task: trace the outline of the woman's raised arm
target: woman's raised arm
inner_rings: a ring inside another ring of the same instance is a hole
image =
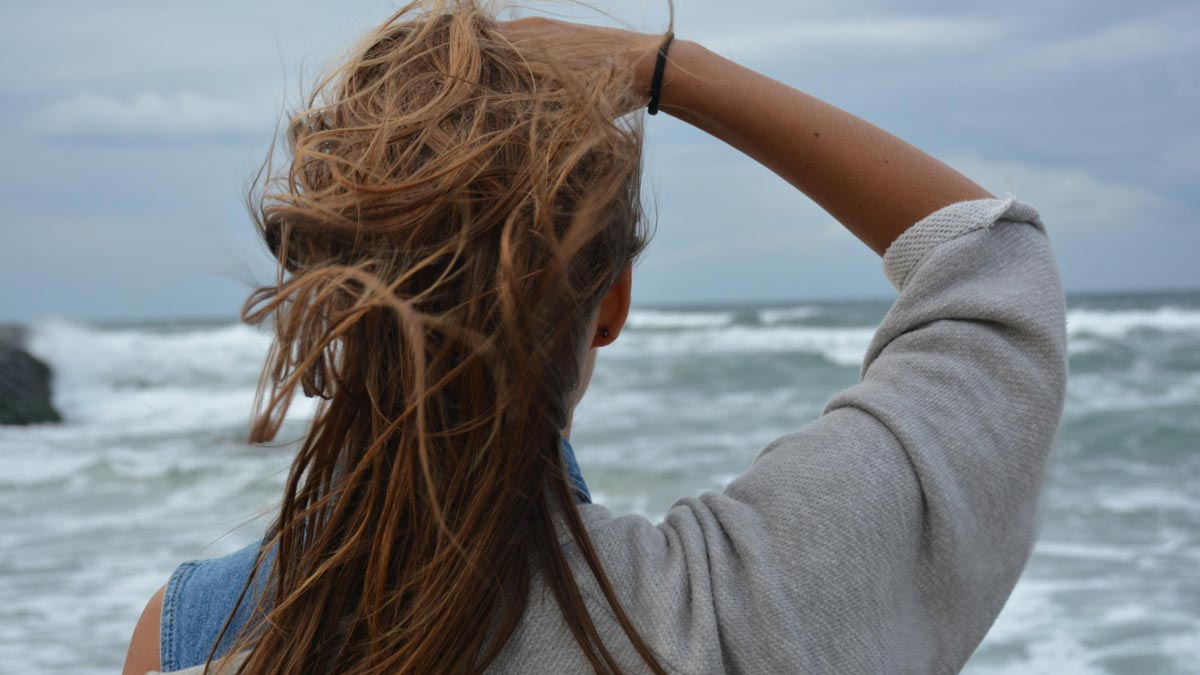
[[[700,128],[754,158],[810,197],[880,255],[907,227],[950,203],[994,197],[987,190],[918,148],[856,116],[716,54],[693,41],[676,38],[669,47],[660,100],[660,110]],[[585,44],[601,46],[600,53],[628,53],[634,73],[634,87],[648,93],[657,51],[663,36],[540,18],[530,18],[504,23],[504,33],[513,40],[540,40],[547,45],[569,45],[568,53]]]
[[[918,148],[856,116],[709,51],[697,43],[684,40],[671,44],[661,97],[660,109],[709,133],[754,158],[811,198],[880,255],[909,225],[951,203],[994,197],[987,190]]]

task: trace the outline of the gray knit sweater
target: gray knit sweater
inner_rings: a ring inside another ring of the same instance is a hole
[[[1045,464],[1062,412],[1067,371],[1064,298],[1051,248],[1036,209],[1011,197],[952,203],[913,225],[890,246],[883,259],[884,272],[900,292],[865,354],[860,383],[835,395],[816,419],[771,442],[725,490],[679,499],[659,524],[638,516],[613,517],[603,505],[582,505],[583,518],[621,600],[663,666],[673,673],[954,673],[962,667],[996,618],[1025,564],[1033,544]],[[535,578],[525,617],[491,671],[499,673],[584,673],[590,670],[547,588]],[[630,674],[647,671],[615,621],[573,546],[565,544],[604,641]]]

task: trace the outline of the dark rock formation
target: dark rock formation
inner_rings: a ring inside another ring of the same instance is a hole
[[[47,365],[30,354],[22,347],[22,330],[14,327],[0,327],[0,425],[23,425],[47,422],[59,422],[63,419],[51,404],[51,370]]]

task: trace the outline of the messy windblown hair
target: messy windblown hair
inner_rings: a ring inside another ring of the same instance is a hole
[[[620,672],[620,666],[600,639],[556,535],[555,519],[560,517],[624,632],[652,671],[664,672],[619,603],[580,518],[559,445],[588,344],[589,319],[605,294],[641,253],[650,237],[640,197],[642,128],[628,68],[615,57],[571,65],[531,43],[515,43],[500,32],[494,11],[472,0],[413,2],[370,33],[346,63],[320,82],[285,127],[290,164],[278,173],[266,165],[250,197],[257,228],[279,265],[278,279],[247,299],[243,320],[273,325],[275,339],[261,378],[250,435],[258,443],[274,440],[297,391],[319,401],[292,466],[278,515],[268,529],[258,563],[270,579],[233,651],[251,650],[238,673],[288,674],[479,673],[493,662],[522,617],[534,573],[546,582],[578,644],[597,673]],[[239,603],[250,601],[248,579]]]

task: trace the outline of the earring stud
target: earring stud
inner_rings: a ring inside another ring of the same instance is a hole
[[[609,332],[607,328],[603,328],[598,332],[602,337],[606,338],[609,336]]]

